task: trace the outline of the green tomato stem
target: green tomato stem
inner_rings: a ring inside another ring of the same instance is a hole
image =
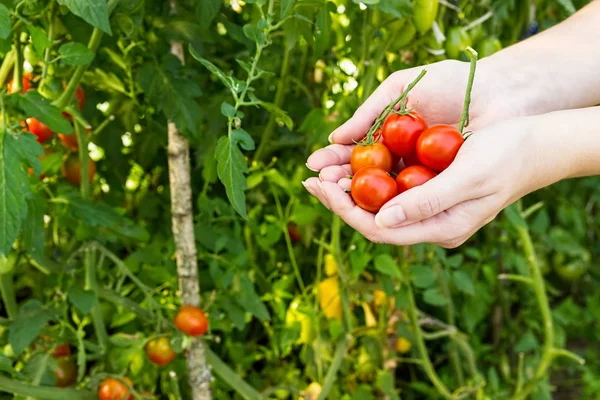
[[[326,375],[325,379],[323,383],[321,392],[316,400],[323,400],[327,399],[330,392],[334,384],[337,379],[337,374],[342,364],[344,357],[349,341],[348,337],[344,336],[337,344],[332,363]]]
[[[48,74],[48,67],[50,63],[50,56],[54,40],[54,34],[55,36],[54,27],[54,21],[56,13],[57,4],[54,2],[52,2],[50,10],[50,14],[48,24],[48,37],[47,35],[49,46],[45,49],[44,56],[44,63],[42,71],[42,84],[39,86],[42,86]]]
[[[20,35],[19,31],[14,32],[14,36],[13,53],[15,58],[13,74],[13,88],[12,86],[13,93],[21,93],[23,87],[22,83],[23,75],[23,62],[21,50]]]
[[[17,317],[18,313],[18,306],[14,289],[13,276],[13,271],[11,271],[0,275],[0,291],[4,305],[8,315],[9,319],[13,320]]]
[[[64,389],[48,387],[40,387],[32,385],[21,380],[13,379],[0,375],[0,392],[4,392],[22,396],[31,396],[35,398],[51,400],[62,400],[66,399],[73,400],[93,400],[97,399],[96,393],[86,391],[71,389]]]
[[[1,66],[0,67],[0,86],[4,87],[5,85],[6,80],[10,72],[13,67],[15,58],[14,56],[15,52],[11,49],[6,54],[3,61]]]
[[[463,134],[463,130],[469,123],[469,109],[471,101],[471,94],[473,85],[477,62],[478,53],[473,49],[471,47],[467,47],[465,51],[469,57],[470,61],[470,68],[467,85],[463,109],[458,129],[461,134]]]

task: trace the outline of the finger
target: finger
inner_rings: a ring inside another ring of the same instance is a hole
[[[351,168],[349,164],[339,166],[332,166],[326,167],[322,169],[319,175],[320,180],[322,181],[337,182],[346,177],[352,174]]]
[[[362,139],[366,134],[383,109],[400,95],[404,89],[404,83],[398,84],[397,76],[392,75],[382,83],[360,107],[356,111],[352,117],[334,131],[329,137],[329,141],[333,143],[350,144]]]
[[[319,171],[326,167],[334,165],[342,165],[350,163],[350,158],[354,145],[347,145],[333,144],[316,151],[310,155],[307,161],[306,166],[313,171]]]
[[[303,184],[309,193],[316,197],[326,208],[331,209],[331,207],[328,199],[322,190],[322,186],[321,182],[318,178],[310,178],[303,182]]]
[[[384,228],[396,227],[402,224],[424,220],[432,217],[455,205],[471,199],[476,199],[485,195],[483,181],[483,174],[479,175],[466,168],[458,166],[451,166],[439,175],[422,185],[411,189],[399,195],[383,206],[376,217],[376,222],[379,227]]]
[[[345,191],[350,191],[351,187],[352,180],[348,178],[344,177],[338,181],[338,185]]]

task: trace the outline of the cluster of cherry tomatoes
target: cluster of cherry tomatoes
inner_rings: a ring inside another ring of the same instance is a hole
[[[76,153],[78,149],[78,144],[76,134],[69,134],[57,133],[58,137],[66,149],[74,153],[67,156],[62,165],[61,170],[65,179],[74,184],[81,185],[81,166]],[[24,130],[31,133],[36,136],[38,142],[43,145],[52,140],[54,136],[54,132],[47,126],[35,118],[31,117],[21,122]],[[31,89],[33,89],[32,85],[36,77],[31,74],[27,73],[23,75],[22,86],[22,93],[25,93]],[[85,93],[81,87],[77,87],[74,94],[77,101],[78,108],[82,110],[85,104]],[[91,183],[96,173],[96,166],[93,160],[89,160],[88,176]],[[16,91],[16,86],[14,80],[10,80],[7,90],[10,95]],[[39,158],[42,160],[53,152],[45,148],[45,155]],[[70,114],[63,112],[64,117],[70,120],[73,118]],[[44,179],[44,176],[39,177]]]
[[[396,111],[392,109],[395,104],[388,109],[389,113],[374,134],[369,134],[353,149],[350,162],[352,173],[351,194],[356,204],[364,210],[374,213],[378,212],[382,206],[397,195],[427,182],[449,166],[455,158],[464,141],[463,135],[453,126],[442,124],[429,127],[425,119],[414,110],[408,110]],[[394,179],[392,175],[400,164],[401,159],[404,167]]]

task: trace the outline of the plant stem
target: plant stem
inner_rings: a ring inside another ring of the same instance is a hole
[[[14,289],[13,276],[13,272],[11,271],[0,275],[0,290],[6,311],[9,319],[13,320],[17,317],[18,313],[18,306]]]
[[[6,80],[14,64],[14,59],[15,59],[13,50],[9,50],[6,54],[0,67],[0,86],[4,87],[5,85]]]
[[[56,6],[57,6],[56,2],[52,2],[50,10],[48,33],[48,40],[49,46],[45,49],[44,58],[44,63],[42,71],[42,82],[44,82],[47,76],[48,72],[48,68],[50,61],[50,55],[52,47],[54,40],[54,20],[56,12]]]
[[[88,146],[87,139],[84,132],[82,131],[78,122],[74,119],[73,123],[78,145],[79,150],[78,155],[80,165],[81,179],[81,183],[80,188],[81,194],[84,199],[89,199],[90,195],[89,167],[89,163]]]
[[[21,93],[23,87],[22,83],[23,77],[23,63],[21,49],[20,34],[19,30],[14,32],[14,37],[13,52],[15,61],[14,63],[12,92],[15,93]]]
[[[98,300],[96,299],[91,310],[91,315],[93,324],[98,340],[100,346],[103,352],[108,348],[108,336]],[[93,292],[98,298],[97,289],[97,276],[95,260],[95,252],[89,249],[86,249],[85,254],[85,289]]]
[[[274,100],[274,104],[281,109],[281,107],[285,98],[286,90],[290,87],[286,84],[290,61],[290,56],[292,51],[288,46],[284,44],[285,49],[277,88]],[[272,145],[270,140],[276,125],[276,117],[274,113],[271,113],[268,122],[264,131],[259,145],[254,156],[254,161],[260,161],[268,146]]]
[[[237,374],[214,353],[210,348],[206,348],[206,358],[212,369],[218,376],[242,397],[247,400],[262,400],[263,396]]]
[[[464,129],[469,123],[469,109],[471,101],[471,94],[473,85],[477,62],[478,53],[473,49],[471,47],[467,47],[465,51],[469,57],[470,61],[470,68],[465,97],[463,109],[458,129],[462,135]]]
[[[513,274],[500,274],[499,276],[498,274],[498,279],[503,280],[508,280],[523,283],[529,285],[533,285],[533,280],[530,278],[519,275]]]
[[[73,400],[93,400],[97,399],[97,395],[93,392],[73,389],[64,389],[48,387],[37,387],[20,380],[15,379],[11,379],[0,374],[0,392],[4,392],[22,396],[31,396],[38,399],[57,400],[62,400],[66,399]]]
[[[392,31],[394,32],[390,32],[389,36],[381,46],[365,78],[365,82],[363,86],[363,90],[361,96],[361,101],[364,101],[371,94],[373,83],[375,80],[377,73],[377,71],[382,62],[388,48],[395,38],[396,30]]]
[[[318,400],[323,400],[327,399],[333,385],[337,378],[337,374],[341,366],[347,346],[349,342],[348,338],[344,336],[337,344],[336,349],[331,366],[329,368],[323,383],[321,392],[317,399]]]
[[[339,281],[340,287],[340,294],[342,302],[342,310],[344,318],[344,328],[346,333],[352,332],[352,322],[350,308],[350,302],[347,284],[348,278],[343,261],[340,241],[341,225],[341,219],[336,215],[333,216],[331,239],[331,247],[333,250],[333,254],[338,266]]]

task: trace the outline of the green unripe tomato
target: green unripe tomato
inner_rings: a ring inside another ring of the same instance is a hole
[[[61,80],[58,79],[51,76],[49,76],[44,80],[42,81],[38,90],[41,95],[48,99],[54,100],[58,98],[62,94],[63,90]]]
[[[462,51],[473,44],[470,35],[461,27],[451,27],[446,36],[446,41],[445,45],[446,55],[448,58],[457,59]]]
[[[416,34],[416,28],[411,20],[403,20],[405,21],[399,29],[395,32],[393,41],[392,41],[390,46],[390,50],[397,51],[402,49],[412,42],[413,39]]]
[[[489,37],[479,42],[477,49],[480,58],[486,57],[495,53],[502,49],[502,45],[499,39],[495,37]]]
[[[413,4],[413,18],[416,28],[420,34],[424,34],[428,32],[431,28],[436,17],[439,5],[438,0],[415,0]]]
[[[24,58],[30,65],[34,66],[38,64],[42,59],[40,56],[38,56],[33,47],[30,43],[24,47],[23,52]]]

